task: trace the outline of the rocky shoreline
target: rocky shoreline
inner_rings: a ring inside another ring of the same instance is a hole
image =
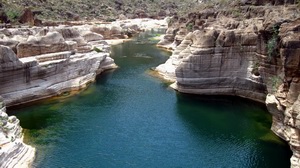
[[[265,6],[265,4],[255,4],[236,7],[232,11],[207,9],[198,13],[192,13],[185,17],[176,16],[168,20],[169,26],[164,37],[157,46],[173,50],[173,54],[166,63],[160,65],[154,69],[164,78],[174,82],[171,86],[180,92],[186,93],[208,95],[231,95],[243,97],[265,103],[269,111],[273,115],[272,131],[284,140],[288,142],[293,153],[291,160],[291,167],[300,167],[300,126],[299,122],[300,106],[300,61],[299,54],[300,48],[299,11],[296,5],[278,4],[274,6]],[[0,102],[0,147],[0,163],[8,167],[28,167],[34,158],[35,149],[23,143],[21,129],[19,122],[15,117],[8,117],[4,104],[11,106],[21,104],[64,94],[87,87],[89,83],[94,81],[97,75],[106,70],[118,67],[109,55],[111,45],[129,38],[141,31],[153,28],[167,27],[166,21],[161,21],[146,19],[134,19],[114,22],[109,24],[94,24],[71,26],[39,27],[10,29],[0,29],[0,95],[4,98]],[[106,42],[113,38],[113,42]]]
[[[29,167],[33,161],[35,156],[35,149],[23,143],[22,136],[22,129],[19,124],[19,120],[13,116],[8,117],[5,106],[12,106],[35,101],[46,98],[68,94],[73,91],[79,90],[88,86],[88,84],[94,81],[97,75],[106,70],[118,68],[114,61],[110,56],[110,44],[116,44],[128,39],[138,32],[153,29],[166,28],[167,24],[164,20],[140,19],[127,20],[118,21],[108,24],[94,24],[74,26],[41,27],[6,29],[0,29],[0,96],[4,98],[0,102],[1,105],[0,110],[0,157],[1,155],[0,164],[6,167]]]
[[[190,13],[188,17],[173,17],[165,36],[158,44],[158,46],[173,50],[172,56],[163,64],[154,69],[164,78],[174,82],[171,86],[180,92],[186,93],[208,95],[231,95],[243,97],[265,103],[269,111],[273,117],[272,131],[281,138],[288,142],[293,153],[291,160],[291,167],[300,167],[300,127],[299,123],[300,105],[300,61],[299,57],[300,45],[300,20],[299,9],[296,5],[279,3],[270,6],[259,3],[255,5],[235,6],[231,11],[209,9],[196,13]]]
[[[34,148],[23,143],[23,138],[22,129],[20,126],[20,121],[14,116],[8,116],[6,112],[6,108],[3,102],[3,100],[0,96],[0,159],[1,167],[10,168],[17,167],[24,168],[31,167],[31,165],[35,157],[35,148]]]

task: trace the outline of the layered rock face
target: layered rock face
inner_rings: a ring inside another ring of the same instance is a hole
[[[253,69],[257,63],[255,57],[256,43],[255,45],[256,34],[250,31],[250,32],[225,30],[197,30],[187,36],[184,41],[191,41],[191,44],[179,54],[179,58],[182,58],[181,62],[177,67],[175,71],[177,84],[176,89],[182,92],[191,93],[215,95],[236,95],[253,99],[259,101],[264,101],[264,86],[261,82],[259,74],[255,74]],[[188,54],[186,57],[183,55]]]
[[[32,28],[8,29],[0,29],[0,94],[4,99],[7,106],[15,105],[59,95],[63,93],[84,88],[89,83],[95,80],[95,76],[108,69],[117,68],[113,59],[109,57],[110,47],[104,39],[119,38],[126,38],[143,30],[159,28],[166,26],[166,22],[162,20],[142,19],[135,19],[133,20],[124,20],[103,25],[66,26],[62,26],[46,28],[36,27]]]
[[[176,82],[171,86],[181,92],[208,95],[235,95],[266,103],[267,107],[273,118],[272,130],[279,136],[290,144],[293,155],[291,159],[291,167],[300,167],[300,124],[299,120],[300,108],[300,77],[300,28],[299,11],[298,6],[288,5],[286,6],[245,6],[233,8],[233,11],[219,11],[209,10],[198,13],[191,14],[186,18],[175,18],[165,37],[158,45],[159,47],[175,48],[171,57],[165,64],[159,65],[156,69],[164,78]]]
[[[299,118],[300,114],[300,37],[300,19],[297,20],[285,22],[278,24],[279,23],[270,24],[273,29],[265,29],[261,34],[260,42],[267,40],[267,46],[276,45],[274,50],[267,49],[266,54],[262,51],[258,54],[263,61],[260,72],[264,75],[264,80],[267,84],[268,92],[269,93],[266,99],[266,104],[269,111],[273,117],[272,130],[283,139],[289,142],[293,155],[291,159],[291,163],[292,167],[300,167],[300,122]],[[277,43],[274,43],[275,39]]]
[[[155,69],[165,78],[177,82],[172,86],[180,92],[210,95],[235,95],[252,99],[257,101],[264,102],[265,98],[265,88],[258,70],[258,60],[256,59],[257,41],[258,36],[257,27],[262,27],[262,21],[258,19],[247,19],[242,21],[238,21],[232,18],[226,18],[220,14],[220,20],[212,19],[199,19],[202,15],[194,16],[187,22],[194,25],[202,24],[202,27],[198,27],[197,30],[188,33],[187,26],[182,26],[176,30],[172,29],[171,34],[167,34],[167,38],[163,39],[158,45],[164,47],[176,46],[172,55],[166,63],[159,66]],[[174,40],[171,44],[168,41],[172,35]]]
[[[3,99],[0,96],[0,161],[1,165],[0,167],[11,168],[15,167],[22,168],[30,167],[30,166],[34,159],[35,155],[35,150],[34,148],[23,143],[22,136],[22,129],[19,124],[19,120],[14,116],[8,116],[6,113],[6,108],[4,105]]]
[[[42,29],[44,28],[30,29],[6,30],[6,33],[11,35],[4,37],[2,41],[8,38],[12,39],[16,39],[17,42],[15,47],[0,45],[0,94],[4,99],[5,103],[9,106],[28,102],[62,94],[62,93],[83,88],[89,83],[95,80],[96,75],[107,69],[115,68],[116,66],[112,58],[110,58],[108,53],[109,47],[105,41],[102,41],[102,35],[96,34],[82,27],[58,27],[50,29]],[[97,47],[97,51],[92,50]]]

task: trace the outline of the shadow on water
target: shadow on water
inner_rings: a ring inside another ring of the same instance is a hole
[[[211,164],[207,167],[218,167],[218,165],[226,165],[229,167],[270,167],[275,168],[290,167],[289,159],[292,155],[291,151],[287,150],[288,144],[279,138],[273,133],[270,131],[271,123],[271,117],[266,108],[263,104],[237,97],[223,96],[203,96],[183,94],[177,93],[177,113],[183,121],[185,126],[195,137],[199,144],[203,144],[202,148],[205,148],[206,153],[213,153],[211,158],[206,158],[206,156],[202,156],[198,159],[209,160]],[[277,154],[271,151],[276,148],[279,152]],[[272,160],[272,162],[265,162],[268,160]]]

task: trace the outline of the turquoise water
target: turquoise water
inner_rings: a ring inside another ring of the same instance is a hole
[[[62,99],[45,101],[29,106],[9,109],[10,114],[15,114],[21,121],[21,125],[25,130],[25,141],[37,148],[37,158],[33,167],[46,168],[64,167],[68,168],[83,167],[92,168],[97,167],[110,168],[153,167],[190,168],[194,167],[215,168],[288,168],[291,154],[288,146],[270,131],[271,119],[264,106],[241,98],[212,96],[208,97],[180,94],[169,88],[167,84],[148,75],[145,71],[165,61],[170,53],[157,48],[152,44],[137,40],[112,47],[112,56],[120,67],[113,71],[106,72],[97,78],[96,82],[92,84],[85,90],[74,96]],[[139,38],[145,39],[148,34],[142,34]]]

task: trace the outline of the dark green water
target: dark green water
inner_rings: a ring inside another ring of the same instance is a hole
[[[291,154],[287,145],[280,140],[270,131],[271,119],[264,106],[256,103],[239,98],[227,97],[205,97],[180,94],[168,88],[166,84],[161,81],[146,74],[145,71],[165,61],[170,53],[158,49],[153,45],[134,41],[112,47],[112,56],[120,67],[114,71],[106,72],[102,75],[86,90],[72,97],[59,100],[46,101],[27,107],[8,110],[21,120],[22,127],[26,129],[25,134],[26,141],[37,148],[37,157],[34,167],[45,168],[53,168],[64,167],[68,168],[83,167],[92,168],[96,167],[111,168],[152,167],[189,168],[193,167],[216,168],[288,168]],[[140,36],[145,37],[146,33]]]

